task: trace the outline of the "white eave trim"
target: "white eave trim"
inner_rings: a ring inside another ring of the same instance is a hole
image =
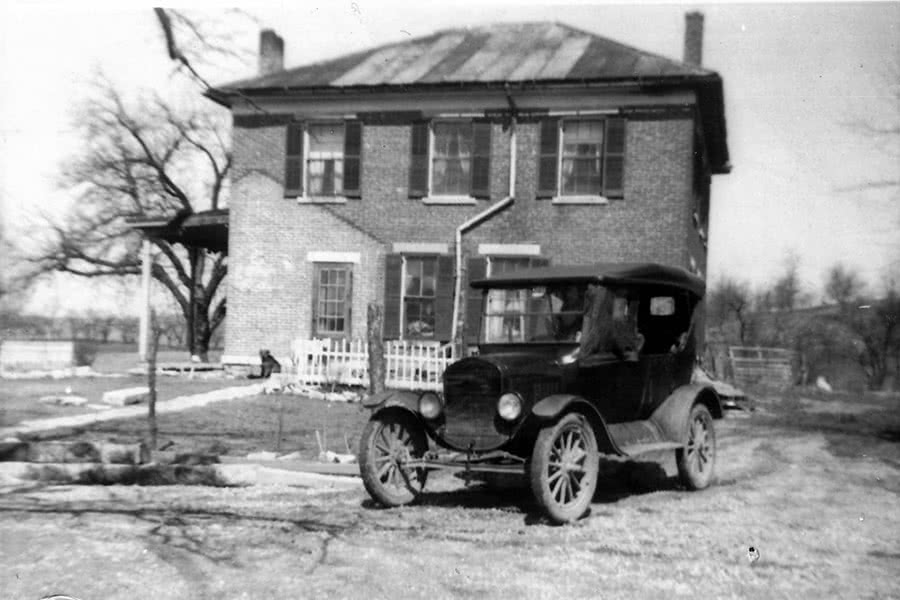
[[[307,255],[307,262],[340,263],[348,263],[359,264],[361,261],[361,254],[357,252],[318,251],[310,251]]]
[[[486,243],[478,245],[478,254],[483,255],[514,256],[540,256],[541,249],[539,244],[507,244]]]

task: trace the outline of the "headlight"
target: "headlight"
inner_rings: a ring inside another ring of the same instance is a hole
[[[512,421],[518,418],[522,411],[522,401],[519,395],[513,392],[502,394],[498,402],[498,413],[503,420]]]
[[[429,392],[425,392],[419,399],[419,413],[426,419],[435,419],[441,414],[442,406],[440,399],[435,393]]]

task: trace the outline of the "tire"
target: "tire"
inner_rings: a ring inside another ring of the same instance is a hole
[[[707,407],[702,404],[695,404],[691,410],[688,425],[688,439],[685,447],[676,451],[676,459],[680,480],[685,487],[690,490],[700,490],[709,486],[713,480],[716,454],[716,443],[713,419]]]
[[[535,444],[529,466],[529,478],[532,492],[541,510],[554,522],[559,524],[570,523],[580,518],[587,512],[596,489],[599,463],[599,452],[593,429],[585,416],[578,413],[569,413],[554,424],[541,430]]]
[[[365,488],[373,499],[387,507],[394,507],[408,504],[415,500],[423,490],[427,476],[427,470],[423,468],[406,468],[402,465],[406,460],[422,458],[428,449],[427,438],[424,429],[415,417],[407,413],[394,410],[389,410],[375,415],[369,420],[361,436],[359,456],[360,472]]]

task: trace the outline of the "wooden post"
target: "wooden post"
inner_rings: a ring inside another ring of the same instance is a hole
[[[383,333],[383,307],[375,303],[369,303],[367,310],[368,363],[369,379],[369,393],[374,394],[384,391],[386,370],[385,365]]]
[[[147,362],[148,354],[150,331],[150,301],[151,265],[150,242],[146,239],[142,242],[141,259],[141,290],[139,320],[139,333],[138,342],[139,358],[141,362]]]
[[[151,331],[149,352],[147,356],[147,372],[149,396],[148,401],[148,424],[150,440],[150,450],[154,452],[157,448],[157,441],[158,431],[156,415],[156,402],[157,398],[156,381],[156,373],[157,357],[160,333],[156,318],[155,311],[150,311],[150,329]]]

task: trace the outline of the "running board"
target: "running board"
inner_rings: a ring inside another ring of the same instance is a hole
[[[670,450],[674,450],[682,447],[682,445],[667,438],[652,420],[641,420],[607,425],[607,429],[613,441],[625,456],[635,456],[651,452]]]

